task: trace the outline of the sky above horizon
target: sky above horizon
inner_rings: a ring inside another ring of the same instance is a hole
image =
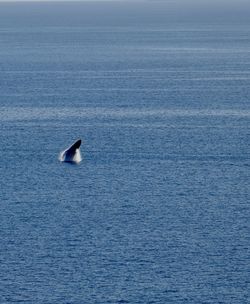
[[[172,19],[175,17],[180,20],[184,18],[188,19],[191,21],[196,19],[202,21],[202,19],[219,22],[223,21],[241,23],[249,20],[250,12],[250,0],[0,0],[1,5],[2,17],[6,20],[7,16],[4,12],[8,11],[17,13],[22,11],[27,15],[27,19],[33,17],[25,13],[30,2],[35,4],[29,6],[34,8],[31,10],[45,10],[48,6],[52,18],[54,13],[56,17],[60,10],[67,12],[67,10],[71,11],[77,4],[81,12],[86,7],[90,8],[97,9],[102,14],[102,18],[108,18],[114,13],[113,9],[119,10],[119,16],[127,15],[135,20],[140,19],[143,14],[149,19],[153,18],[163,20],[167,18]],[[103,15],[105,11],[108,15],[105,17]],[[87,4],[84,8],[84,2]],[[146,16],[144,13],[147,12]]]
[[[183,4],[190,3],[208,3],[206,4],[212,3],[216,4],[217,3],[225,3],[244,4],[248,4],[250,0],[0,0],[0,2],[48,2],[56,2],[54,1],[63,2],[73,2],[77,1],[88,2],[134,2],[153,2],[158,3],[156,2],[175,3]]]
[[[168,4],[185,6],[188,5],[203,6],[201,5],[217,6],[224,5],[228,6],[232,5],[237,7],[244,6],[250,6],[250,1],[248,0],[0,0],[0,2],[127,2],[134,3],[139,2],[156,3],[163,3]]]
[[[142,3],[163,4],[176,6],[183,7],[201,7],[205,6],[217,8],[218,7],[225,7],[223,8],[234,7],[238,8],[241,7],[250,7],[250,1],[248,0],[0,0],[0,2],[6,2],[4,3],[13,2],[69,2],[67,3],[74,2],[87,2],[91,3],[104,2],[102,3],[109,2],[121,2],[125,3],[128,2],[132,4],[135,3]]]
[[[205,4],[206,5],[213,6],[228,5],[232,5],[237,7],[242,6],[250,6],[250,1],[248,0],[0,0],[0,2],[127,2],[134,3],[138,2],[157,3],[161,3],[177,5],[196,5],[201,6]]]

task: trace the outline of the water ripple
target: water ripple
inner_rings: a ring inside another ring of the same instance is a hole
[[[156,118],[179,117],[227,117],[250,118],[250,110],[234,109],[185,109],[152,109],[144,108],[146,109],[132,108],[107,108],[97,107],[93,108],[89,107],[77,108],[63,107],[65,108],[47,107],[38,107],[40,108],[28,107],[23,108],[15,107],[0,107],[0,117],[1,121],[39,120],[58,119],[62,119],[71,117],[80,118],[108,118],[112,119],[127,118],[148,118],[152,117]]]

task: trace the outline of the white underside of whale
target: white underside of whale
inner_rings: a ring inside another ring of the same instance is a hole
[[[63,162],[69,162],[80,163],[82,161],[82,157],[81,154],[80,149],[76,149],[74,154],[73,155],[69,155],[67,154],[67,150],[61,152],[59,156],[59,160]]]

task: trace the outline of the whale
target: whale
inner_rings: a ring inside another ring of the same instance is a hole
[[[82,142],[81,139],[79,139],[75,142],[69,147],[65,150],[61,152],[59,156],[59,160],[63,162],[77,163],[81,162],[82,158],[81,159],[80,147]]]

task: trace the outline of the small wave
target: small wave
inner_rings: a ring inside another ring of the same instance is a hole
[[[0,107],[0,117],[1,121],[11,121],[26,120],[24,121],[34,120],[63,119],[71,117],[80,118],[88,118],[92,119],[97,118],[136,118],[157,117],[161,118],[168,117],[229,117],[239,117],[250,118],[250,110],[240,109],[168,109],[160,108],[156,109],[144,108],[107,108],[97,107],[93,108],[89,107],[77,107],[73,108],[65,107],[60,108],[52,107],[33,108],[33,107],[22,108],[12,107]]]

